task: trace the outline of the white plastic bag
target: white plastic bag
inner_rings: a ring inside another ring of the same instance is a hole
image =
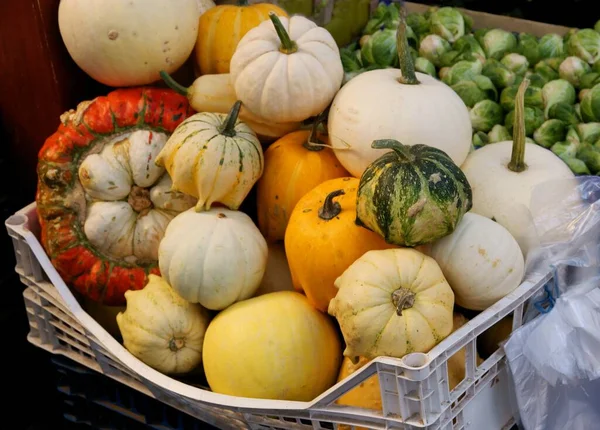
[[[600,177],[581,177],[568,195],[559,201],[554,197],[557,183],[547,183],[539,186],[532,201],[531,212],[539,245],[527,254],[526,277],[553,270],[555,277],[541,295],[532,298],[528,304],[523,326],[514,331],[504,346],[515,390],[518,420],[524,430],[583,430],[600,429]]]

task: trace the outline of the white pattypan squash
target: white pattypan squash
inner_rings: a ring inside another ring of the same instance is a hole
[[[266,241],[249,216],[242,212],[217,207],[206,211],[197,212],[193,208],[178,215],[169,225],[159,248],[159,267],[162,275],[180,296],[193,303],[199,303],[210,310],[221,310],[236,302],[252,297],[260,285],[266,269],[268,250]]]
[[[524,274],[524,258],[518,243],[506,228],[488,218],[468,211],[457,226],[454,232],[433,243],[429,255],[434,258],[442,270],[454,292],[457,304],[467,309],[474,310],[484,310],[511,292],[520,285]]]
[[[164,279],[151,273],[147,285],[141,290],[130,290],[125,292],[126,310],[117,315],[116,319],[126,349],[144,363],[165,374],[181,374],[190,372],[201,364],[204,338],[210,319],[208,312],[198,304],[191,304],[176,294]]]
[[[271,12],[270,18],[246,33],[239,43],[230,62],[230,72],[236,95],[243,103],[246,108],[258,116],[277,123],[286,123],[305,120],[322,112],[330,103],[341,86],[344,75],[339,49],[332,35],[326,30],[304,16],[280,17]]]
[[[454,293],[445,278],[439,266],[434,259],[412,248],[391,249],[368,251],[349,266],[335,282],[338,292],[329,304],[328,313],[337,319],[346,343],[344,355],[354,360],[359,356],[371,359],[381,356],[401,358],[408,353],[419,352],[425,353],[451,333],[453,326]]]
[[[174,189],[198,198],[196,209],[200,211],[210,209],[213,203],[218,202],[233,210],[237,210],[256,182],[262,175],[264,167],[264,158],[261,144],[256,135],[248,125],[238,120],[238,116],[241,104],[238,100],[228,115],[217,113],[197,113],[187,118],[177,127],[156,159],[156,164],[165,167],[172,179]]]
[[[132,262],[158,260],[158,246],[168,223],[180,212],[194,206],[196,199],[177,192],[171,192],[171,180],[163,168],[155,165],[154,160],[167,140],[167,135],[146,130],[137,130],[124,136],[122,135],[106,144],[99,153],[88,155],[81,164],[78,171],[80,182],[88,202],[84,230],[88,239],[95,247],[113,258],[122,258]]]

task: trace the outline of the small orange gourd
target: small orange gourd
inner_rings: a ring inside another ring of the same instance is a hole
[[[360,179],[349,177],[343,177],[324,181],[300,198],[291,215],[285,234],[284,242],[294,288],[304,291],[311,304],[322,312],[327,312],[329,302],[337,293],[334,282],[350,265],[367,251],[395,248],[377,234],[356,224],[356,195]]]
[[[326,147],[329,143],[326,134],[318,132],[319,124],[326,118],[321,114],[314,123],[311,130],[299,130],[288,134],[275,141],[265,152],[265,169],[257,185],[258,227],[269,242],[283,240],[290,215],[300,198],[316,186],[327,180],[351,175],[342,167],[331,149]]]

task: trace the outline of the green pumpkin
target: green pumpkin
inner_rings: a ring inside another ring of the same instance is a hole
[[[388,243],[400,246],[417,246],[432,242],[453,232],[465,213],[472,208],[472,190],[465,176],[461,170],[444,151],[423,144],[411,145],[404,145],[394,139],[375,140],[371,146],[376,149],[391,149],[368,166],[361,177],[357,197],[357,214],[356,223],[381,235]]]

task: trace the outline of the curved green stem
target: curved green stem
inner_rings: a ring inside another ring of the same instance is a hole
[[[338,202],[332,201],[336,197],[345,194],[345,191],[341,189],[329,193],[325,199],[323,206],[319,210],[318,214],[321,219],[326,220],[330,220],[339,215],[341,211],[341,206]]]
[[[296,42],[291,40],[289,35],[283,26],[278,16],[273,12],[269,12],[269,16],[274,26],[278,36],[281,42],[280,52],[287,54],[291,54],[297,51],[298,48]]]
[[[235,127],[238,117],[242,102],[239,100],[235,102],[235,103],[229,112],[225,120],[221,126],[219,130],[220,134],[228,137],[232,137],[236,135]]]
[[[393,139],[382,139],[373,141],[371,147],[375,149],[392,149],[399,158],[401,162],[412,162],[415,160],[415,156],[411,152],[410,146],[404,145],[398,141]]]
[[[316,117],[312,125],[310,133],[307,139],[303,144],[304,148],[311,151],[319,151],[324,150],[325,146],[324,142],[320,141],[317,136],[318,130],[319,125],[323,123],[326,119],[328,115],[329,108],[327,108]]]
[[[187,96],[188,94],[188,88],[185,87],[176,82],[166,71],[162,70],[161,70],[159,74],[165,83],[172,89],[178,93],[182,95]]]
[[[515,112],[513,130],[513,142],[511,160],[507,167],[514,172],[521,172],[527,169],[525,162],[526,133],[525,120],[525,115],[524,98],[526,90],[529,84],[529,79],[525,78],[519,86],[515,100]]]
[[[414,85],[420,83],[416,76],[414,63],[411,54],[406,33],[405,8],[400,11],[399,23],[397,31],[397,47],[400,69],[403,75],[399,78],[399,82],[403,84]]]

